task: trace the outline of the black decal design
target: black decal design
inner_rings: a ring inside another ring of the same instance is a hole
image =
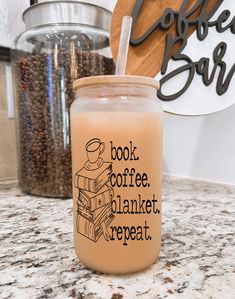
[[[223,95],[228,89],[235,72],[235,65],[234,63],[225,78],[227,67],[226,63],[223,60],[227,48],[227,44],[221,41],[216,47],[213,53],[213,60],[214,66],[212,70],[211,74],[209,74],[209,69],[210,59],[202,57],[198,62],[193,62],[187,55],[179,54],[173,57],[175,61],[179,60],[188,62],[188,63],[169,73],[163,77],[160,81],[160,89],[158,92],[158,97],[164,101],[170,101],[174,100],[182,95],[190,86],[196,73],[202,76],[203,83],[207,86],[211,85],[216,76],[217,69],[220,69],[219,72],[216,88],[218,95]],[[185,71],[190,71],[186,82],[184,86],[181,90],[176,93],[169,95],[163,95],[162,89],[165,83]]]
[[[179,11],[175,11],[170,8],[166,8],[162,16],[142,35],[134,39],[133,35],[140,12],[144,5],[145,0],[137,0],[132,12],[133,24],[130,42],[131,46],[137,46],[141,44],[146,40],[157,30],[168,32],[166,36],[166,46],[161,68],[161,74],[164,75],[160,81],[160,89],[157,96],[164,101],[173,101],[180,97],[190,86],[194,78],[195,74],[201,75],[203,83],[208,86],[212,83],[215,78],[217,69],[220,69],[216,87],[217,94],[220,96],[227,92],[235,73],[235,64],[233,64],[226,77],[227,66],[223,59],[227,49],[227,44],[223,42],[219,43],[214,50],[213,59],[214,66],[211,75],[209,72],[210,59],[204,57],[195,63],[186,55],[181,54],[187,45],[189,30],[192,26],[196,28],[197,37],[199,41],[205,40],[209,32],[209,28],[215,27],[218,33],[222,33],[230,29],[231,33],[235,35],[235,17],[233,17],[230,23],[225,25],[231,16],[231,12],[227,9],[221,12],[215,21],[210,21],[225,0],[217,0],[213,8],[208,12],[209,0],[198,0],[196,4],[190,9],[188,9],[191,0],[183,0]],[[185,84],[181,90],[170,95],[164,94],[162,90],[165,83],[185,71],[189,73]],[[186,64],[167,74],[169,59],[177,61],[186,61]],[[168,31],[172,26],[176,23],[175,35]],[[173,53],[172,49],[176,49]]]
[[[78,190],[77,214],[76,225],[77,232],[96,243],[102,235],[106,241],[109,241],[110,237],[108,228],[114,218],[111,208],[111,205],[114,194],[113,188],[109,186],[110,176],[112,172],[112,163],[104,161],[100,156],[105,151],[105,144],[95,137],[86,144],[86,150],[88,159],[85,163],[83,168],[75,174],[74,185]]]

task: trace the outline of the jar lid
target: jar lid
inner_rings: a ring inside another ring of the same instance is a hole
[[[160,83],[155,79],[147,77],[139,76],[127,76],[112,75],[108,76],[99,76],[82,78],[75,81],[74,82],[73,87],[75,90],[87,87],[98,85],[116,84],[123,85],[138,85],[152,87],[158,90],[160,87]]]
[[[55,0],[57,1],[49,1],[43,2],[33,5],[24,11],[23,16],[23,20],[26,26],[26,30],[36,26],[51,24],[78,24],[91,26],[102,29],[108,31],[110,26],[111,20],[111,15],[112,15],[110,11],[102,7],[88,3],[85,3],[71,0],[67,1]]]

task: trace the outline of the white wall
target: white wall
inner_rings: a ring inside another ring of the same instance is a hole
[[[224,111],[205,116],[195,117],[187,117],[165,114],[164,159],[165,172],[173,175],[201,179],[218,182],[235,185],[235,105]]]
[[[24,24],[22,20],[22,14],[25,9],[29,6],[30,1],[28,0],[0,0],[0,17],[1,15],[0,24],[0,46],[4,46],[9,47],[11,46],[14,39],[17,36],[23,31],[24,31]]]

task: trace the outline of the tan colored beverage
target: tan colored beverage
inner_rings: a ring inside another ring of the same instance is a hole
[[[80,93],[80,99],[74,103],[71,112],[72,157],[73,165],[74,230],[75,248],[77,254],[81,261],[89,267],[104,273],[128,273],[141,270],[149,266],[156,261],[160,251],[161,239],[161,199],[162,145],[162,114],[157,103],[155,109],[149,103],[150,109],[144,109],[143,103],[139,103],[144,111],[140,111],[133,106],[132,112],[129,106],[134,105],[132,95],[125,95],[124,101],[128,101],[125,112],[122,106],[119,92],[123,93],[123,89],[119,88],[118,94],[114,92],[120,82],[114,82],[110,79],[115,86],[107,90],[103,88],[102,100],[99,96],[101,86],[96,87],[97,99],[92,92],[91,106],[84,109],[83,102],[88,104],[85,94]],[[146,106],[149,100],[150,95],[145,90],[143,102]],[[87,88],[81,88],[78,93],[84,89],[90,98]],[[143,88],[148,88],[144,84]],[[91,85],[88,89],[92,89]]]

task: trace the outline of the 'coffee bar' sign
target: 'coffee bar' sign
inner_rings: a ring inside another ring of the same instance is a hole
[[[227,0],[184,0],[178,1],[168,0],[162,1],[134,0],[126,6],[126,10],[122,12],[122,16],[126,14],[133,16],[133,28],[131,38],[130,54],[128,58],[127,73],[155,77],[160,81],[161,85],[158,95],[166,111],[176,114],[187,115],[200,115],[212,113],[228,108],[235,103],[235,5],[235,1]],[[119,0],[114,12],[111,31],[111,41],[114,57],[117,53],[117,38],[119,33],[117,29],[121,21],[120,6],[124,7],[124,0]]]

